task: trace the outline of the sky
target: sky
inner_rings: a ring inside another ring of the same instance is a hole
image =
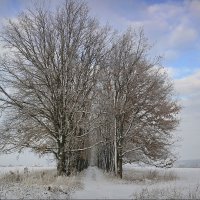
[[[179,116],[180,120],[181,118],[180,125],[174,133],[177,137],[183,138],[177,143],[177,147],[176,149],[179,155],[179,159],[185,160],[190,159],[200,159],[199,151],[200,153],[200,1],[198,0],[145,0],[86,0],[90,8],[90,14],[98,19],[103,24],[110,24],[115,30],[123,31],[130,27],[137,29],[142,27],[146,36],[152,46],[151,53],[154,57],[159,55],[163,57],[162,64],[169,74],[173,81],[177,97],[182,107],[182,110]],[[25,9],[30,4],[32,0],[0,0],[0,28],[7,18],[16,18],[18,13]],[[40,164],[49,163],[44,158],[39,160],[36,156],[29,152],[25,152],[24,155],[20,155],[18,160],[16,157],[17,153],[13,155],[5,156],[0,156],[0,164],[9,164],[13,162],[17,164],[28,164],[26,163]],[[56,6],[58,3],[62,3],[62,0],[45,0],[52,6]]]

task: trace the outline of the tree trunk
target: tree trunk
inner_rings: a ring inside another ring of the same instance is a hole
[[[118,175],[121,179],[122,178],[123,168],[122,169],[123,159],[122,151],[123,145],[123,136],[122,138],[123,134],[123,124],[121,124],[119,132],[119,136],[118,149]]]
[[[117,175],[118,167],[118,154],[117,139],[117,132],[116,127],[115,125],[115,130],[114,145],[114,161],[115,171],[115,175]]]
[[[118,175],[122,180],[122,175],[123,171],[122,166],[122,149],[123,148],[119,147],[119,151],[118,162]]]
[[[58,147],[57,162],[57,172],[58,176],[62,176],[66,175],[67,169],[66,171],[67,166],[66,159],[66,153],[64,149],[65,144],[64,143],[65,139],[64,135],[62,138],[62,142],[58,141]]]
[[[67,167],[66,171],[66,175],[69,176],[70,176],[71,172],[71,152],[68,152],[68,158],[66,159],[67,161],[66,167]]]
[[[58,176],[62,176],[66,175],[66,157],[64,152],[62,152],[62,154],[58,156],[57,167],[57,172]]]
[[[115,115],[114,124],[114,160],[115,172],[116,177],[118,173],[118,154],[117,139],[117,119]],[[117,96],[116,91],[114,91],[114,107],[116,110],[116,102]]]

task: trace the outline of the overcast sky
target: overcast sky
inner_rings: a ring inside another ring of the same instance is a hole
[[[176,91],[182,107],[182,111],[180,115],[181,120],[180,125],[175,133],[178,137],[182,137],[182,141],[178,143],[179,147],[176,149],[179,153],[180,159],[200,159],[200,73],[200,0],[191,1],[177,0],[166,1],[168,0],[87,0],[89,6],[91,10],[91,14],[99,19],[101,23],[105,24],[108,23],[114,28],[122,31],[131,26],[135,28],[142,27],[144,28],[145,34],[149,39],[149,43],[153,44],[152,55],[160,55],[164,57],[162,64],[167,70],[174,82]],[[0,23],[4,22],[6,18],[16,18],[17,14],[25,8],[32,0],[0,0]],[[17,154],[8,156],[0,156],[0,164],[40,164],[49,163],[42,159],[38,160],[37,157],[32,154],[26,152],[24,155],[20,155],[19,160],[15,159]],[[51,5],[55,6],[58,2],[62,2],[62,0],[47,0]]]

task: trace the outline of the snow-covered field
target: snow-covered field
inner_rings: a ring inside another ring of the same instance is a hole
[[[81,177],[81,175],[68,177],[58,177],[56,174],[56,167],[28,167],[28,173],[24,173],[24,166],[19,167],[0,167],[0,199],[69,199],[71,193],[73,193],[76,189],[81,188],[81,184],[79,180]]]
[[[102,173],[99,169],[95,168],[90,168],[88,169],[84,179],[84,189],[77,191],[73,194],[72,198],[77,199],[93,199],[97,198],[102,199],[159,199],[200,199],[200,168],[191,169],[193,168],[187,168],[183,169],[179,168],[166,169],[144,168],[134,168],[130,165],[126,165],[124,168],[124,179],[122,180],[110,177]]]
[[[9,166],[11,167],[7,166],[6,166],[4,167],[0,167],[0,175],[10,172],[18,172],[16,171],[23,172],[24,170],[25,167],[26,169],[26,166],[17,166],[13,167],[15,166]],[[34,166],[32,167],[27,167],[28,168],[29,172],[37,171],[48,170],[55,169],[55,167],[51,166],[48,167],[44,166],[46,167],[40,166]]]
[[[15,199],[19,198],[28,199],[94,199],[171,199],[200,199],[200,168],[178,168],[166,169],[144,168],[134,167],[128,164],[124,166],[124,177],[122,180],[114,177],[110,174],[103,173],[102,171],[95,167],[90,167],[82,173],[75,177],[55,177],[55,171],[52,167],[48,168],[34,167],[28,169],[33,172],[26,177],[22,177],[21,181],[15,182],[8,181],[5,178],[9,177],[9,175],[13,175],[10,171],[14,172],[14,174],[17,174],[17,170],[22,173],[25,167],[10,167],[6,168],[2,167],[0,169],[0,199]],[[4,175],[7,171],[8,175]]]

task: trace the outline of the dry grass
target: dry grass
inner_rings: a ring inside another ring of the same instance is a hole
[[[178,179],[178,176],[171,170],[167,170],[169,169],[163,170],[152,169],[146,170],[132,169],[130,170],[125,170],[124,173],[123,180],[137,182],[150,181],[157,182],[161,182],[174,181]]]
[[[104,173],[108,179],[108,180],[113,181],[117,181],[124,184],[134,183],[143,184],[146,182],[152,184],[156,183],[163,182],[175,181],[179,179],[179,178],[175,172],[170,169],[161,170],[159,169],[148,169],[146,168],[145,170],[141,168],[142,169],[135,168],[131,169],[125,169],[123,172],[123,177],[121,180],[120,178],[115,176],[114,173]]]
[[[78,176],[69,176],[71,177],[63,176],[57,176],[56,171],[57,170],[44,170],[42,171],[36,171],[30,172],[27,174],[16,172],[10,172],[5,174],[0,177],[0,183],[7,184],[11,184],[15,183],[23,185],[31,186],[34,185],[38,185],[46,187],[47,190],[53,191],[60,190],[65,191],[65,190],[69,192],[79,188],[82,188],[81,179],[81,174],[76,175]]]
[[[175,186],[170,186],[163,188],[147,188],[149,187],[144,188],[139,192],[133,194],[133,198],[136,199],[200,199],[200,186],[198,183],[196,186],[184,188]]]
[[[155,168],[154,170],[150,170],[145,173],[147,174],[144,174],[143,178],[149,180],[164,181],[164,182],[169,181],[174,181],[178,179],[178,176],[171,170],[166,169],[164,172],[156,170]]]

